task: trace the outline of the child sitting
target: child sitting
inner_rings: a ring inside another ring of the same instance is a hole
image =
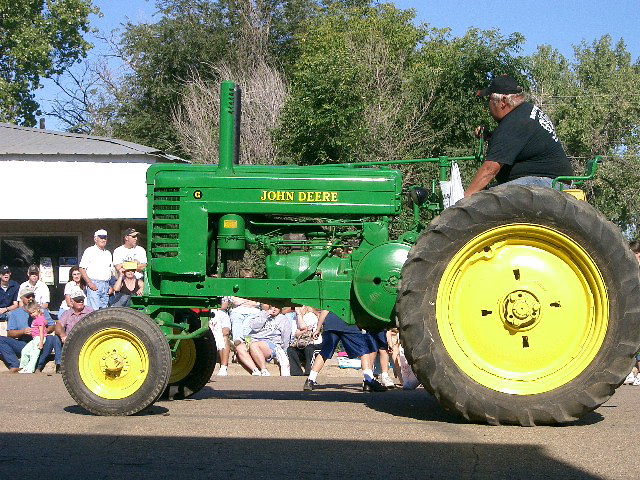
[[[44,344],[46,337],[46,330],[47,322],[42,311],[40,306],[36,303],[31,303],[27,308],[28,313],[33,319],[30,329],[32,340],[22,349],[21,353],[19,373],[34,373],[36,364]]]

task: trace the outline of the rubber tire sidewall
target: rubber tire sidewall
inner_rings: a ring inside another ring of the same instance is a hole
[[[142,411],[153,404],[165,389],[171,372],[171,353],[167,342],[158,325],[147,315],[129,308],[110,307],[92,312],[78,322],[69,333],[63,347],[61,359],[61,372],[64,383],[69,393],[80,406],[96,415],[115,416],[133,415]],[[125,330],[136,336],[144,346],[149,357],[149,371],[143,384],[134,394],[122,399],[106,399],[98,396],[88,389],[81,378],[79,364],[80,351],[91,336],[104,329],[120,329]]]
[[[506,186],[478,193],[443,212],[429,227],[414,246],[403,269],[397,307],[402,340],[407,357],[418,378],[446,409],[458,412],[468,420],[493,424],[515,424],[526,425],[562,423],[574,420],[604,403],[614,392],[631,369],[634,355],[640,343],[640,277],[637,263],[617,227],[588,204],[565,194],[544,187]],[[488,229],[514,223],[528,223],[550,227],[567,235],[589,253],[602,274],[609,295],[609,315],[608,326],[602,346],[588,367],[570,382],[549,392],[532,395],[513,395],[499,392],[480,385],[458,368],[445,349],[437,327],[436,302],[440,280],[452,257],[472,239]]]
[[[193,395],[202,389],[210,380],[216,365],[217,359],[217,352],[215,340],[211,330],[207,330],[202,336],[193,339],[196,355],[194,365],[191,371],[182,379],[176,382],[170,383],[164,395],[174,398],[170,392],[174,389],[171,387],[178,387],[182,395],[187,398]]]

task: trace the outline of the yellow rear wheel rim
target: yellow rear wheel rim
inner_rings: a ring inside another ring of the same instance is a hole
[[[609,307],[606,285],[596,264],[586,251],[563,233],[545,226],[526,224],[511,224],[491,229],[472,239],[453,256],[440,281],[436,304],[437,326],[446,351],[461,370],[478,383],[493,390],[510,394],[529,395],[547,392],[566,384],[583,372],[601,348],[607,330]]]
[[[104,399],[115,400],[126,398],[139,390],[146,380],[149,370],[149,356],[146,348],[140,339],[129,331],[117,328],[111,328],[97,331],[87,339],[80,352],[79,359],[79,372],[84,385],[96,395]]]
[[[190,338],[185,340],[181,340],[172,363],[172,369],[169,383],[175,383],[185,378],[192,370],[195,365],[196,357],[196,350],[194,341]]]

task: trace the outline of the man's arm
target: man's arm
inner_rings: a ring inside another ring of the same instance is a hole
[[[8,313],[9,312],[16,309],[19,305],[17,300],[15,301],[13,301],[12,304],[6,307],[0,307],[0,314]]]
[[[468,197],[477,192],[483,189],[493,180],[500,170],[501,164],[487,159],[480,167],[465,192],[464,197]]]

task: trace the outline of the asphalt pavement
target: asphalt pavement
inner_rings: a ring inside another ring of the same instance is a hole
[[[327,479],[348,477],[398,479],[640,479],[637,448],[640,387],[622,386],[611,400],[595,412],[567,426],[529,428],[470,424],[440,408],[436,400],[420,388],[411,392],[398,389],[383,393],[362,393],[359,372],[330,366],[319,378],[321,386],[312,392],[302,392],[303,377],[251,377],[234,366],[229,377],[212,377],[211,383],[189,400],[159,402],[142,415],[122,418],[93,416],[77,406],[64,387],[59,374],[0,374],[0,478],[82,478],[101,479],[221,478],[226,479],[264,478]]]

